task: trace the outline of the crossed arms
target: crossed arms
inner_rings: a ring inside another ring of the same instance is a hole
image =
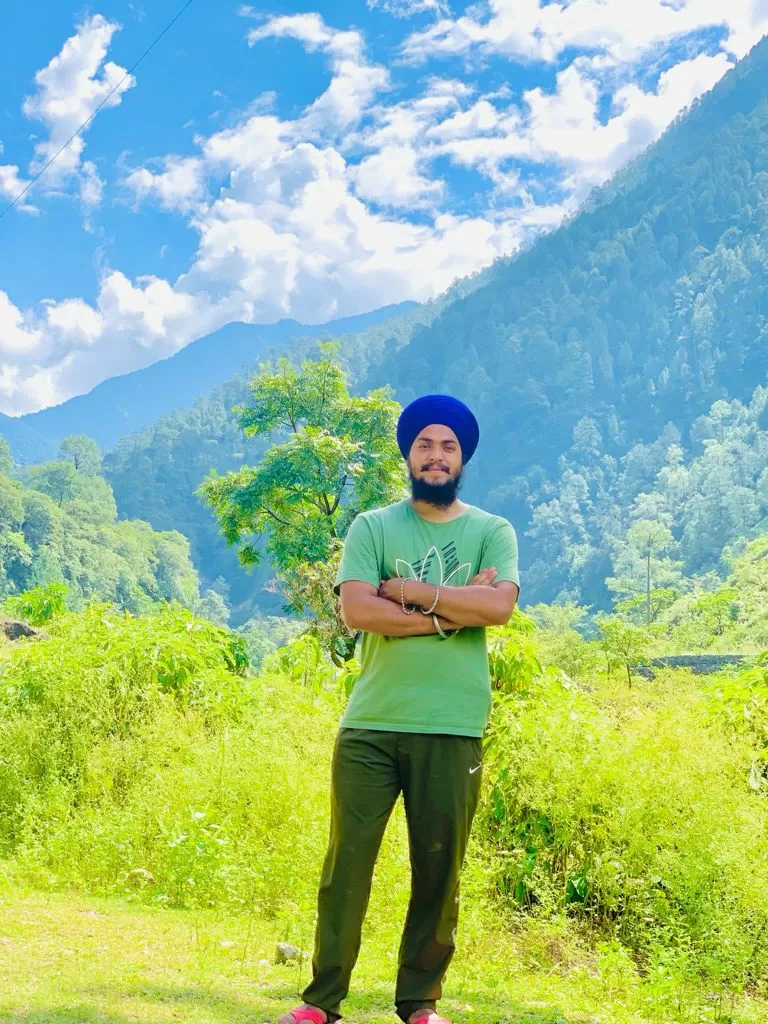
[[[340,588],[342,616],[349,629],[393,637],[431,635],[437,632],[432,616],[417,613],[410,615],[404,614],[401,604],[401,578],[394,578],[383,582],[378,589],[366,582],[353,580],[342,583]],[[465,586],[445,586],[440,588],[440,596],[436,612],[443,631],[455,630],[462,626],[487,626],[506,623],[513,612],[519,592],[518,586],[510,581],[493,582],[497,574],[494,567],[482,570]],[[435,596],[435,587],[431,584],[407,579],[405,586],[405,603],[427,609],[432,606]]]

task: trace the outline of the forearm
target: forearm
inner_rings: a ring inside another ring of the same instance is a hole
[[[510,604],[509,591],[501,591],[492,586],[478,585],[474,586],[440,586],[440,594],[436,612],[448,619],[463,626],[475,627],[507,624],[513,608]],[[405,599],[426,608],[432,607],[435,597],[435,588],[432,584],[413,581],[406,585]]]
[[[418,611],[409,615],[404,613],[401,606],[389,600],[375,596],[371,596],[362,601],[356,601],[354,609],[345,612],[345,623],[352,629],[392,637],[424,636],[436,634],[436,628],[432,616],[422,614]],[[452,623],[449,627],[446,622],[442,628],[456,628]]]

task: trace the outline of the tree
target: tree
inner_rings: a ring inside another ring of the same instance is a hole
[[[238,556],[243,566],[257,565],[266,553],[277,570],[291,609],[300,614],[312,613],[316,634],[323,637],[333,657],[345,661],[353,656],[355,642],[341,622],[330,589],[332,581],[329,571],[351,522],[359,512],[391,502],[404,493],[405,473],[395,438],[399,407],[388,389],[378,389],[363,397],[351,397],[333,346],[321,346],[321,359],[304,361],[298,369],[284,359],[275,366],[267,365],[249,385],[250,403],[236,408],[241,428],[246,437],[276,438],[257,466],[245,466],[222,477],[213,470],[196,492],[212,508],[228,544],[238,547]]]
[[[50,462],[30,467],[24,474],[24,480],[31,487],[51,496],[59,507],[65,502],[74,498],[78,495],[80,479],[72,461]]]
[[[653,621],[652,589],[662,585],[677,582],[681,576],[680,563],[660,556],[675,546],[675,541],[670,529],[659,520],[639,519],[630,526],[624,542],[618,546],[614,567],[615,575],[606,579],[607,586],[615,591],[632,595],[642,592],[645,596],[647,626]]]
[[[7,474],[11,473],[13,466],[13,458],[11,449],[7,441],[0,435],[0,473]]]
[[[74,464],[76,471],[85,476],[95,476],[101,472],[102,458],[100,449],[96,441],[86,435],[80,434],[72,434],[64,438],[60,444],[58,454],[59,460],[64,461],[70,460]]]
[[[599,643],[605,653],[609,669],[618,664],[625,668],[629,687],[632,686],[632,667],[646,661],[652,640],[651,634],[645,629],[634,625],[618,616],[601,616],[596,621],[601,634]]]

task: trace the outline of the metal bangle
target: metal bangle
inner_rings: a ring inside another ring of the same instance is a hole
[[[449,634],[445,633],[441,627],[439,623],[438,616],[434,613],[432,617],[435,626],[438,633],[442,639],[449,639]]]
[[[403,612],[407,615],[415,614],[416,609],[414,605],[410,610],[406,608],[404,596],[404,591],[406,580],[405,576],[401,580],[401,604]]]
[[[429,615],[433,613],[438,603],[440,595],[440,587],[437,585],[435,585],[435,597],[432,606],[427,610],[421,609],[423,615]]]

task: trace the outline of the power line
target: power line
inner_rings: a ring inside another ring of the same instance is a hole
[[[76,130],[37,174],[0,214],[0,220],[10,211],[37,182],[49,168],[68,147],[77,136],[83,131],[112,96],[133,73],[145,58],[155,47],[191,5],[194,0],[188,0],[148,47],[128,70],[120,80],[95,108],[91,114]]]

